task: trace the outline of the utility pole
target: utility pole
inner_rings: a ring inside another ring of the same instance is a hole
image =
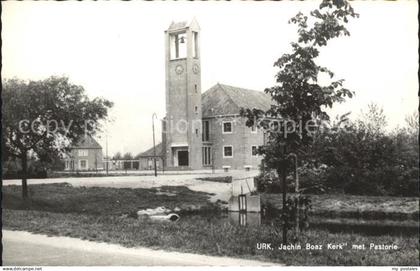
[[[108,177],[108,170],[109,164],[108,166],[109,161],[108,150],[108,136],[106,133],[106,174]]]
[[[155,116],[157,119],[157,117],[156,113],[153,113],[152,118],[152,122],[153,138],[153,142],[154,158],[154,174],[156,178],[157,176],[157,171],[156,158],[156,154],[155,137],[154,124],[154,120]]]
[[[214,156],[215,154],[214,147],[211,147],[211,156],[212,170],[213,175],[215,172]]]
[[[95,153],[95,169],[96,175],[98,172],[98,159],[96,151]]]

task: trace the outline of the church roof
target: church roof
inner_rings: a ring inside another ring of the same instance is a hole
[[[197,21],[194,17],[192,20],[188,22],[189,21],[173,22],[171,23],[168,29],[170,31],[182,29],[189,27],[192,28],[199,29],[199,26]]]
[[[137,156],[142,157],[153,157],[154,155],[154,150],[153,145],[152,147],[139,155]],[[162,143],[158,143],[156,146],[156,156],[162,156],[163,152],[162,147]]]
[[[102,147],[93,137],[89,136],[85,136],[75,144],[71,147],[74,149],[102,149]]]
[[[187,27],[187,23],[188,23],[187,21],[183,21],[181,22],[172,22],[168,29],[169,30],[179,29]]]
[[[241,108],[254,108],[262,110],[268,110],[273,103],[271,96],[261,91],[252,90],[221,84],[218,83],[202,94],[202,114],[203,118],[224,115],[228,115],[239,114]]]

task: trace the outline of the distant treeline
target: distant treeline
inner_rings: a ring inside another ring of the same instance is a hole
[[[300,156],[298,172],[300,181],[300,188],[307,193],[342,193],[358,195],[399,196],[419,196],[419,124],[418,111],[407,117],[404,126],[390,131],[385,130],[387,123],[382,109],[375,105],[370,105],[367,113],[362,115],[358,120],[347,123],[345,129],[332,129],[320,133],[314,137],[314,142],[305,156]],[[260,191],[275,192],[280,192],[281,188],[274,173],[271,171],[267,171],[258,177],[258,186]],[[294,175],[289,175],[288,189],[294,192]]]

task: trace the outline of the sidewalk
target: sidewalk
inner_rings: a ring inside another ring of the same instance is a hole
[[[170,252],[145,248],[127,248],[117,245],[81,240],[76,238],[64,237],[53,237],[21,231],[17,231],[3,230],[3,265],[10,266],[272,266],[281,264],[234,258],[208,256],[188,253]]]

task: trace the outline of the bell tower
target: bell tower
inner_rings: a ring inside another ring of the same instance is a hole
[[[200,51],[200,29],[197,22],[194,18],[190,23],[184,22],[172,23],[165,32],[165,44],[166,56],[165,60],[166,68],[166,118],[164,136],[163,141],[164,143],[166,166],[170,168],[183,168],[198,169],[202,168],[202,134],[201,122],[202,118],[201,105],[201,86]]]

